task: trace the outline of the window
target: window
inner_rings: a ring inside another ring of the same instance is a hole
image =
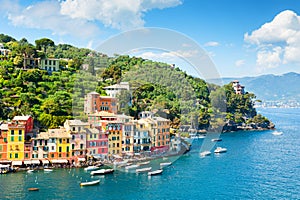
[[[34,140],[34,146],[37,146],[37,140]]]
[[[72,149],[75,149],[75,144],[72,144]]]
[[[15,153],[15,158],[18,158],[18,153]]]
[[[51,150],[54,151],[54,146],[53,147],[52,145]]]
[[[9,157],[12,158],[12,154],[11,152]]]
[[[7,142],[7,138],[4,138],[3,141],[6,142]]]
[[[14,139],[14,136],[11,136],[11,140],[13,143]]]
[[[97,136],[98,135],[94,134],[94,138],[97,138]]]
[[[14,135],[14,130],[11,130],[11,135]]]
[[[61,157],[61,153],[60,154],[59,152],[58,157]]]
[[[80,144],[80,149],[83,149],[83,144]]]
[[[72,131],[75,131],[76,130],[75,127],[72,127]]]
[[[51,154],[51,157],[54,158],[54,154]]]
[[[54,59],[53,61],[53,65],[56,65],[56,61]]]
[[[75,138],[75,135],[72,135],[72,140],[76,139]]]
[[[78,132],[82,131],[81,130],[81,127],[78,127]]]
[[[61,144],[62,143],[62,139],[59,139],[59,143]]]
[[[45,144],[47,147],[47,140],[45,140]]]
[[[22,135],[22,130],[19,130],[19,135]]]
[[[47,65],[47,60],[45,60],[45,65]]]
[[[42,140],[39,140],[39,144],[41,147],[42,143]]]
[[[69,146],[66,147],[66,152],[69,152]]]
[[[50,59],[49,61],[49,65],[51,65],[52,64]]]
[[[82,141],[84,138],[84,136],[82,135],[80,135]]]
[[[69,143],[69,139],[67,139],[67,143]]]
[[[62,152],[62,147],[59,147],[59,152]]]

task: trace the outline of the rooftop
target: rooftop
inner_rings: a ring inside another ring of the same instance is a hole
[[[13,121],[20,121],[18,120],[22,121],[26,121],[27,120],[32,116],[28,115],[26,116],[15,116],[13,119]]]

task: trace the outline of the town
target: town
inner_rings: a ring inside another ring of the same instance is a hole
[[[155,117],[153,112],[147,111],[141,112],[138,119],[122,114],[116,114],[117,108],[117,98],[109,96],[102,96],[94,91],[86,95],[85,102],[85,112],[88,116],[87,123],[77,119],[71,120],[66,120],[63,126],[55,129],[49,129],[44,132],[40,132],[34,128],[32,116],[16,116],[10,121],[1,124],[0,129],[0,164],[8,164],[14,167],[47,166],[51,165],[56,166],[71,166],[78,167],[85,166],[88,161],[93,159],[109,162],[128,156],[139,155],[144,152],[148,155],[159,154],[170,152],[174,154],[181,152],[181,140],[176,137],[171,138],[170,129],[170,120],[160,117]],[[116,88],[124,88],[119,85],[115,85],[107,89]],[[114,91],[111,95],[115,95],[117,90]]]

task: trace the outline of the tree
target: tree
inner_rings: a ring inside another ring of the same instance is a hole
[[[35,40],[36,48],[39,50],[43,50],[45,53],[47,49],[47,47],[55,46],[54,41],[50,40],[52,39],[45,38],[41,38],[43,39]]]

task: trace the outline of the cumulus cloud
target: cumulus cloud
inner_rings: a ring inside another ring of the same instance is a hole
[[[214,41],[212,41],[205,43],[204,46],[207,47],[212,47],[219,46],[219,43]]]
[[[155,8],[162,9],[176,6],[182,4],[181,0],[122,0],[66,0],[61,2],[61,14],[69,16],[72,18],[101,21],[105,26],[107,26],[118,29],[125,30],[144,26],[143,14],[148,11]]]
[[[42,2],[39,2],[35,4],[29,6],[25,8],[18,5],[18,9],[7,9],[7,17],[15,27],[16,26],[39,29],[51,30],[53,34],[62,35],[68,35],[66,34],[74,35],[80,37],[89,37],[94,35],[99,32],[99,28],[95,25],[85,20],[79,19],[70,20],[70,17],[66,16],[60,14],[60,3],[57,1],[46,1]]]
[[[246,33],[244,36],[244,40],[248,43],[253,45],[257,47],[257,64],[260,69],[272,68],[277,67],[283,64],[300,63],[300,57],[298,56],[300,51],[300,17],[294,12],[290,10],[285,10],[280,13],[270,22],[263,24],[259,29],[255,30],[251,33]]]
[[[102,23],[104,26],[121,30],[127,30],[144,26],[145,23],[143,17],[146,12],[152,9],[161,9],[173,7],[182,4],[181,0],[101,0],[49,0],[36,2],[27,7],[22,6],[17,0],[0,0],[0,11],[6,14],[11,23],[16,26],[39,29],[50,30],[55,34],[64,35],[73,35],[81,37],[87,37],[94,36],[100,32],[99,23]]]

